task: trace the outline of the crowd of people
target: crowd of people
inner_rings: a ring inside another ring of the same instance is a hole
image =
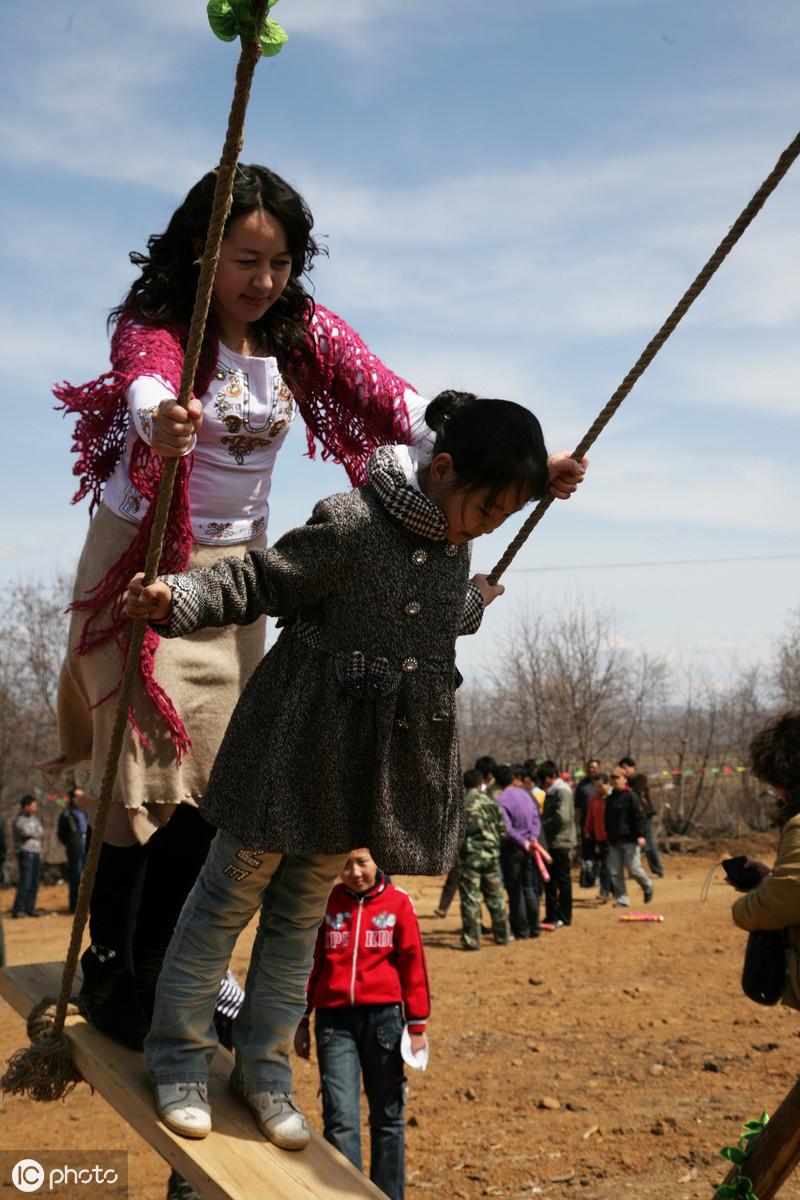
[[[573,917],[572,890],[573,865],[580,868],[580,885],[597,889],[598,901],[630,906],[626,877],[637,881],[645,904],[651,903],[655,885],[642,864],[643,853],[653,877],[664,876],[653,827],[654,807],[647,779],[630,756],[623,756],[608,774],[602,771],[599,759],[590,759],[576,785],[553,761],[528,759],[522,764],[498,764],[491,756],[482,756],[464,775],[465,833],[457,860],[447,877],[434,915],[444,917],[458,890],[461,905],[463,950],[479,950],[481,939],[481,900],[485,902],[491,921],[491,934],[497,944],[539,937],[543,930],[554,931],[570,926]]]

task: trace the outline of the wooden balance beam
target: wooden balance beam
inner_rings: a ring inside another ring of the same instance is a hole
[[[800,1081],[792,1088],[753,1143],[752,1149],[742,1167],[742,1173],[750,1179],[758,1200],[772,1200],[800,1163]],[[734,1167],[726,1178],[725,1183],[731,1182],[737,1174]]]
[[[213,1111],[214,1130],[206,1139],[190,1140],[175,1135],[157,1119],[150,1082],[146,1077],[142,1055],[122,1047],[95,1030],[80,1016],[67,1016],[65,1027],[77,1065],[86,1082],[94,1087],[129,1124],[207,1200],[248,1200],[268,1194],[272,1200],[385,1200],[385,1195],[320,1136],[312,1131],[310,1145],[303,1151],[284,1151],[265,1141],[248,1109],[229,1094],[228,1081],[233,1065],[232,1054],[220,1047],[213,1061],[209,1081],[209,1096]],[[43,996],[58,994],[62,968],[61,963],[39,963],[0,969],[0,996],[24,1018]]]

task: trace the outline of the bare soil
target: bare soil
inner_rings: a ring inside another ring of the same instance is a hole
[[[479,954],[458,951],[458,901],[445,921],[432,917],[441,881],[426,879],[401,880],[414,897],[426,942],[433,995],[430,1069],[411,1078],[407,1117],[408,1197],[412,1200],[467,1200],[487,1196],[604,1200],[630,1195],[656,1200],[708,1200],[726,1173],[718,1148],[734,1142],[744,1120],[775,1109],[796,1080],[800,1048],[800,1014],[781,1008],[759,1008],[740,994],[739,979],[744,938],[729,919],[732,894],[718,871],[705,904],[699,897],[708,868],[727,853],[751,853],[771,861],[771,837],[705,845],[697,855],[669,856],[650,911],[664,913],[664,924],[621,923],[619,910],[597,904],[592,893],[577,889],[573,926],[501,949],[487,940]],[[8,1096],[0,1109],[1,1147],[12,1149],[128,1148],[131,1197],[163,1200],[168,1168],[103,1101],[81,1085],[66,1101],[47,1106]],[[69,937],[65,887],[47,887],[40,892],[41,920],[4,920],[9,963],[62,958]],[[316,1064],[296,1063],[296,1092],[314,1126],[320,1128]],[[0,1054],[4,1059],[25,1040],[23,1021],[0,1001]],[[238,945],[233,967],[243,975],[254,930],[251,926]],[[800,1200],[800,1173],[782,1189],[783,1200]],[[5,891],[0,906],[6,914],[14,893]],[[637,884],[630,883],[632,902],[637,906]]]

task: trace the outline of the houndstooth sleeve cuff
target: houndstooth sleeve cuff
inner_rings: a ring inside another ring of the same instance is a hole
[[[459,633],[461,636],[473,634],[480,628],[484,611],[484,604],[482,595],[479,589],[474,583],[470,582],[467,591],[465,599],[462,621]]]
[[[169,620],[164,623],[151,622],[152,626],[160,636],[170,638],[184,636],[204,627],[205,623],[203,616],[204,610],[203,593],[189,574],[169,574],[158,577],[171,589],[172,597]]]

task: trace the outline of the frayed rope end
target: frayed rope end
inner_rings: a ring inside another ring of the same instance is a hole
[[[0,1089],[6,1094],[25,1095],[36,1101],[53,1101],[66,1097],[83,1078],[75,1063],[70,1042],[63,1032],[56,1034],[54,1030],[55,1001],[46,997],[31,1010],[27,1024],[31,1045],[16,1051],[8,1061],[5,1073],[0,1080]],[[69,1006],[72,1012],[80,1011],[74,1006]]]

